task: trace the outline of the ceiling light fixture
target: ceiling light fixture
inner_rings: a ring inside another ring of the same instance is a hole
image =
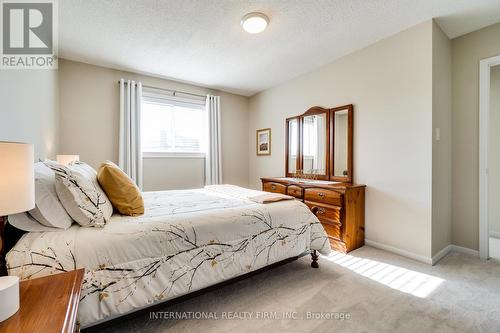
[[[260,32],[264,31],[269,23],[269,18],[265,14],[257,12],[254,12],[247,14],[242,18],[241,23],[242,28],[247,32],[253,34],[262,33]]]

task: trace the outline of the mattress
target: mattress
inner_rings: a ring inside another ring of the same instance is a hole
[[[86,269],[82,290],[78,315],[80,323],[84,327],[204,288],[311,250],[316,250],[325,255],[331,251],[326,233],[318,220],[302,202],[294,200],[281,201],[269,204],[258,204],[248,198],[264,193],[230,185],[214,185],[203,189],[144,193],[145,215],[138,217],[114,215],[104,228],[87,228],[74,225],[65,231],[51,232],[30,232],[24,235],[6,257],[9,274],[18,276],[22,279],[34,278],[71,270],[82,267]]]

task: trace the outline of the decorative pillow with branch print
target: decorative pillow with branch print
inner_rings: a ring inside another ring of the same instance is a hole
[[[103,227],[109,220],[113,212],[113,208],[111,203],[106,195],[99,185],[97,179],[97,174],[95,170],[83,162],[74,162],[67,166],[61,165],[55,162],[47,160],[43,163],[55,172],[55,184],[57,194],[63,206],[71,217],[82,226],[89,227]]]

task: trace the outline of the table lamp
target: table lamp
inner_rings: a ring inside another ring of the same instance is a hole
[[[5,263],[4,259],[5,255],[3,247],[5,216],[27,211],[33,209],[35,205],[34,174],[34,149],[32,144],[5,142],[0,141],[0,275],[6,274]],[[15,314],[19,308],[19,278],[14,276],[0,276],[0,318],[0,322]]]
[[[56,158],[56,160],[59,164],[66,165],[66,166],[73,162],[75,162],[79,161],[79,155],[57,155]]]

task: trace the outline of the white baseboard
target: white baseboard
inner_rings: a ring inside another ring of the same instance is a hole
[[[452,251],[453,245],[450,244],[437,253],[436,255],[432,257],[432,263],[430,264],[434,265],[440,260],[444,257],[450,252]]]
[[[478,250],[474,250],[469,248],[463,247],[456,245],[451,245],[452,249],[451,249],[452,251],[466,254],[474,256],[479,257],[479,252]]]
[[[500,232],[492,231],[490,231],[489,234],[490,237],[496,238],[500,239]]]
[[[365,244],[383,250],[403,256],[421,262],[432,265],[434,265],[449,253],[452,252],[457,252],[474,256],[479,257],[479,251],[451,244],[447,246],[440,251],[434,256],[430,258],[420,255],[401,249],[391,246],[376,242],[371,240],[365,239]]]
[[[370,246],[384,250],[390,252],[421,262],[428,264],[432,264],[432,258],[430,258],[420,255],[401,249],[391,246],[380,243],[367,239],[365,239],[365,244]]]

